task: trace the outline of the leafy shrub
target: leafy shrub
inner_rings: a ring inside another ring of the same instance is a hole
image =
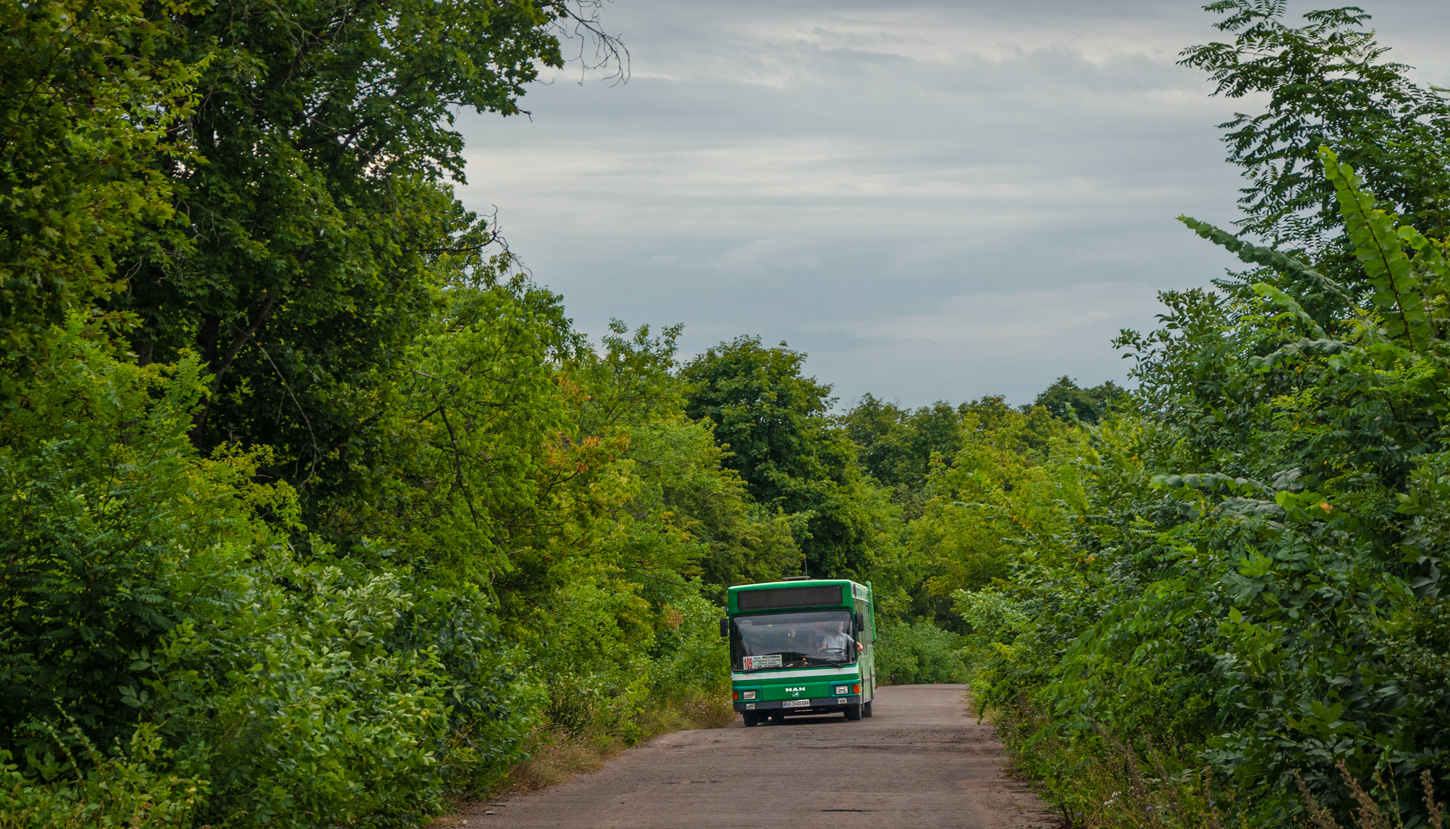
[[[694,697],[716,697],[722,700],[728,699],[730,684],[728,645],[719,635],[718,624],[723,615],[723,609],[697,595],[683,594],[662,608],[659,628],[656,632],[650,670],[654,698],[664,704],[684,702]]]
[[[0,810],[0,829],[89,829],[93,827],[189,827],[206,787],[205,781],[165,773],[166,764],[159,734],[153,725],[143,724],[136,729],[126,749],[117,756],[102,757],[77,727],[69,740],[56,740],[65,758],[44,771],[45,783],[21,774],[17,765],[9,761],[9,752],[0,751],[0,798],[5,801]],[[85,756],[77,757],[69,747],[73,745]]]
[[[464,586],[453,590],[425,589],[419,585],[411,607],[393,632],[390,647],[434,654],[446,680],[441,687],[449,722],[444,742],[437,747],[441,770],[449,796],[486,794],[524,755],[529,746],[528,737],[543,717],[547,697],[545,689],[527,662],[523,649],[500,632],[498,622],[488,612],[487,597],[478,589]]]
[[[966,625],[968,641],[977,646],[1012,640],[1020,632],[1028,627],[1029,621],[1022,609],[1020,601],[996,589],[984,589],[973,591],[959,590],[954,593],[955,609]]]
[[[962,636],[945,631],[926,621],[911,623],[883,621],[879,629],[875,655],[875,662],[878,681],[888,685],[940,683],[961,683],[967,681],[967,667],[962,656]]]
[[[5,413],[0,428],[0,538],[0,746],[31,759],[55,749],[53,738],[40,727],[63,711],[94,744],[105,747],[126,738],[135,727],[136,712],[122,702],[125,689],[136,687],[146,665],[136,655],[155,648],[179,623],[208,609],[195,602],[189,584],[216,575],[197,563],[215,559],[217,549],[243,550],[271,533],[254,518],[257,511],[286,511],[286,487],[260,487],[250,481],[258,456],[234,454],[198,460],[187,439],[192,410],[202,389],[199,365],[188,359],[171,370],[121,362],[75,318],[37,356],[35,378],[17,390],[22,405]],[[66,730],[60,741],[70,743],[76,734]]]
[[[258,456],[229,452],[199,459],[186,436],[202,383],[196,363],[186,361],[171,371],[119,362],[75,320],[36,362],[35,382],[19,388],[23,407],[6,415],[0,453],[0,478],[15,496],[0,502],[4,597],[0,605],[0,751],[5,751],[6,818],[21,825],[125,823],[187,825],[193,816],[247,827],[286,818],[290,825],[411,824],[440,810],[451,787],[483,787],[518,756],[540,701],[513,667],[517,649],[495,647],[478,592],[430,591],[419,614],[409,581],[385,568],[326,562],[326,545],[311,544],[317,563],[294,562],[275,527],[295,526],[296,509],[286,488],[252,484]]]
[[[1339,266],[1344,285],[1288,255],[1190,220],[1190,227],[1262,268],[1251,283],[1225,282],[1222,297],[1196,291],[1165,295],[1164,327],[1148,337],[1123,337],[1138,352],[1139,402],[1152,413],[1141,419],[1108,419],[1083,465],[1089,496],[1072,549],[1016,563],[1007,589],[1031,624],[999,627],[1007,638],[986,659],[987,698],[995,707],[1032,724],[1019,745],[1060,749],[1039,766],[1074,781],[1096,746],[1112,744],[1142,761],[1154,744],[1174,747],[1185,767],[1209,768],[1209,784],[1233,793],[1241,825],[1283,826],[1306,812],[1297,783],[1339,822],[1355,807],[1340,778],[1363,780],[1385,769],[1386,781],[1368,789],[1395,822],[1424,822],[1428,808],[1395,792],[1450,773],[1450,727],[1439,713],[1450,700],[1450,671],[1445,660],[1446,457],[1447,316],[1443,298],[1450,279],[1441,241],[1430,240],[1377,205],[1350,170],[1325,148],[1320,154],[1348,229],[1341,242],[1357,263]],[[980,601],[966,607],[993,627]]]
[[[648,603],[637,595],[632,584],[615,582],[612,590],[583,580],[562,587],[539,615],[530,643],[531,659],[548,691],[548,721],[569,733],[606,735],[629,740],[638,733],[633,721],[652,689],[647,654],[654,638]]]
[[[441,807],[440,750],[449,725],[445,694],[448,682],[435,652],[390,648],[390,636],[413,600],[397,576],[334,565],[298,565],[279,553],[245,573],[245,588],[236,594],[234,612],[220,624],[183,626],[165,645],[159,677],[149,683],[155,714],[186,740],[177,757],[179,767],[210,780],[214,791],[202,817],[242,826],[267,824],[283,818],[292,826],[325,826],[364,821],[376,825],[408,825],[436,812]]]

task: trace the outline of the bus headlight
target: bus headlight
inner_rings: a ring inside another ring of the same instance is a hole
[[[758,692],[751,690],[741,691],[741,698],[744,700],[755,700]]]
[[[835,694],[840,695],[848,694],[850,691],[850,687],[845,685],[838,685],[840,686],[835,686],[834,691]]]

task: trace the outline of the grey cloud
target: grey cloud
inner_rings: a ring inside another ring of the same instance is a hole
[[[810,352],[808,368],[849,401],[867,391],[911,404],[1000,393],[1022,402],[1065,372],[1089,383],[1124,378],[1124,363],[1108,344],[1119,327],[1151,327],[1157,290],[1206,284],[1233,261],[1174,222],[1181,212],[1226,225],[1233,220],[1238,177],[1224,162],[1215,126],[1244,103],[1210,99],[1204,78],[1173,64],[1182,45],[1212,39],[1211,18],[1194,7],[1154,2],[918,3],[909,7],[861,2],[686,4],[656,0],[623,0],[606,8],[606,24],[625,35],[634,56],[635,78],[623,86],[572,83],[568,72],[526,98],[534,119],[462,118],[469,145],[467,204],[499,207],[503,231],[539,281],[563,293],[570,313],[586,331],[601,332],[607,320],[687,324],[683,348],[696,352],[737,333],[757,334]]]

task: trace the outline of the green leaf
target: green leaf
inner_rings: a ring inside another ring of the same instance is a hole
[[[1240,575],[1250,578],[1260,578],[1271,572],[1273,568],[1273,560],[1266,556],[1255,556],[1243,560],[1239,570]]]
[[[1262,357],[1250,357],[1245,361],[1249,367],[1258,371],[1267,371],[1281,361],[1311,354],[1333,355],[1341,353],[1349,347],[1342,341],[1326,338],[1319,339],[1306,339],[1286,344],[1273,352]]]
[[[1271,248],[1258,246],[1240,239],[1236,236],[1213,225],[1185,216],[1180,216],[1179,220],[1200,236],[1234,253],[1243,261],[1304,278],[1319,285],[1349,303],[1354,304],[1353,299],[1347,290],[1337,282],[1314,269],[1309,264]]]
[[[1350,165],[1340,163],[1331,148],[1321,147],[1320,156],[1328,179],[1334,184],[1338,203],[1356,254],[1373,289],[1372,300],[1386,318],[1386,330],[1391,338],[1408,338],[1417,351],[1426,348],[1433,332],[1424,311],[1418,280],[1413,271],[1411,261],[1401,246],[1401,238],[1391,214],[1378,208],[1372,194],[1362,188],[1359,178]]]

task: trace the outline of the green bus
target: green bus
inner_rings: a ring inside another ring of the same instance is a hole
[[[741,712],[748,728],[768,720],[778,724],[788,715],[842,713],[851,721],[871,716],[875,689],[874,658],[875,625],[872,587],[847,580],[793,578],[778,582],[729,587],[726,618],[721,620],[721,634],[729,639],[734,710]]]

